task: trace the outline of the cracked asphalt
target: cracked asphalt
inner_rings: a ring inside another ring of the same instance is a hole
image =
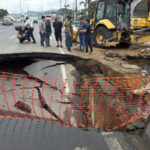
[[[26,120],[8,119],[0,118],[0,149],[5,150],[42,150],[40,149],[47,150],[51,149],[54,150],[137,150],[149,150],[149,146],[143,138],[138,137],[130,135],[126,133],[120,132],[98,132],[94,130],[85,131],[81,129],[75,128],[69,128],[57,125],[54,125],[43,121],[31,120]],[[61,61],[43,60],[39,59],[38,61],[33,63],[26,66],[23,71],[27,72],[30,75],[34,76],[38,76],[40,80],[45,82],[47,76],[51,80],[47,80],[48,85],[53,85],[55,79],[58,78],[59,80],[57,87],[58,89],[64,85],[64,79],[66,78],[70,79],[65,89],[65,93],[68,94],[72,89],[72,82],[75,78],[72,73],[75,69],[72,65],[66,64]],[[35,52],[42,52],[64,54],[69,54],[65,49],[57,49],[56,44],[54,40],[54,35],[52,36],[51,41],[51,48],[41,48],[39,40],[38,26],[36,23],[34,35],[37,41],[37,44],[28,43],[20,44],[16,38],[17,33],[13,27],[8,27],[0,26],[0,53],[3,54],[24,53]],[[58,109],[58,103],[55,103],[53,112],[57,115],[59,114]],[[57,89],[54,101],[59,101],[60,94]],[[47,101],[49,97],[48,91],[44,95],[44,99],[47,104],[50,101]],[[65,114],[66,109],[66,105],[62,110],[62,114],[66,115]],[[30,88],[29,84],[26,88]],[[28,90],[25,94],[29,94]]]

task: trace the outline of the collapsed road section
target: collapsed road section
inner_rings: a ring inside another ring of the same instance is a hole
[[[148,89],[150,82],[149,76],[136,76],[120,77],[122,76],[112,77],[115,72],[114,70],[107,68],[108,64],[104,65],[99,61],[91,59],[87,59],[71,55],[66,55],[51,53],[20,53],[22,54],[1,55],[0,58],[0,77],[1,89],[0,94],[1,98],[0,107],[0,114],[5,117],[35,119],[47,121],[65,126],[74,126],[82,128],[92,127],[108,131],[117,129],[142,118],[147,118],[149,114],[149,96]],[[65,66],[67,74],[67,78],[65,80],[61,68],[63,66]],[[146,122],[145,125],[141,128],[145,128]]]

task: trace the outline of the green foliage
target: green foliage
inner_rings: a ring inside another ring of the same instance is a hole
[[[0,18],[4,18],[3,17],[8,15],[8,11],[3,9],[0,9]]]

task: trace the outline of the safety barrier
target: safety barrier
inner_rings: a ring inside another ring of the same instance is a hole
[[[81,82],[71,79],[66,79],[64,82],[62,79],[47,77],[37,77],[7,73],[2,72],[4,73],[0,73],[0,113],[1,117],[8,118],[33,119],[44,120],[52,123],[70,127],[73,126],[81,128],[90,127],[98,128],[104,130],[108,131],[117,129],[140,118],[146,118],[150,113],[150,76],[145,77],[141,76],[131,77],[97,78],[91,78]]]

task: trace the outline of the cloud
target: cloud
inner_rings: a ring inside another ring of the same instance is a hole
[[[44,10],[55,9],[59,9],[60,7],[60,0],[21,0],[22,2],[22,11],[25,12],[28,10],[32,10],[37,11]],[[0,8],[6,9],[11,13],[19,13],[20,11],[20,0],[0,0]],[[62,6],[64,6],[65,0],[61,0]],[[72,0],[72,2],[69,1],[71,0],[67,0],[67,3],[71,4],[74,1]]]

